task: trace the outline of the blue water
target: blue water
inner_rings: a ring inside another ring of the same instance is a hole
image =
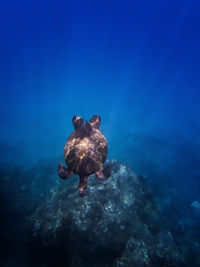
[[[200,202],[200,67],[200,18],[199,14],[200,4],[199,0],[137,1],[81,1],[17,1],[1,1],[0,8],[0,147],[1,165],[7,164],[11,166],[19,165],[30,167],[43,159],[49,159],[62,156],[66,139],[73,130],[71,120],[74,115],[80,115],[87,121],[94,114],[99,114],[102,119],[101,130],[107,138],[109,151],[108,158],[115,158],[129,165],[137,173],[142,174],[152,187],[161,203],[171,203],[180,201],[180,207],[189,207],[194,200]],[[196,225],[200,220],[198,216],[193,216],[191,210],[188,220]]]
[[[20,149],[23,154],[18,160],[25,158],[30,162],[36,158],[60,153],[66,136],[72,131],[71,119],[74,114],[81,114],[86,120],[94,114],[100,114],[102,118],[102,130],[108,139],[111,157],[121,157],[127,141],[127,135],[132,135],[136,132],[140,135],[153,133],[157,135],[173,133],[191,138],[198,138],[199,128],[199,63],[200,55],[199,50],[200,38],[199,31],[200,21],[198,13],[199,1],[168,1],[164,3],[160,1],[125,1],[103,1],[95,3],[94,1],[49,1],[45,2],[7,1],[1,4],[1,113],[1,143]]]

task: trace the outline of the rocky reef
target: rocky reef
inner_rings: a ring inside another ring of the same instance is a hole
[[[141,176],[137,176],[131,169],[115,160],[112,160],[112,176],[106,181],[100,181],[92,174],[89,179],[89,191],[85,197],[80,197],[77,189],[78,183],[78,176],[75,175],[67,181],[60,181],[46,201],[42,204],[28,217],[27,222],[29,233],[29,243],[28,248],[29,252],[30,266],[58,266],[69,267],[84,266],[91,267],[146,266],[189,266],[191,259],[189,250],[179,242],[167,228],[162,216],[154,201],[153,197],[150,190],[145,181]]]

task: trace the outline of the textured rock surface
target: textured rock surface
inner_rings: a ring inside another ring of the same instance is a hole
[[[183,266],[187,261],[187,251],[183,251],[182,247],[176,244],[172,235],[169,231],[165,230],[161,222],[160,214],[152,198],[152,196],[143,178],[136,175],[126,166],[112,159],[113,168],[111,177],[106,181],[100,181],[93,174],[89,179],[89,190],[87,195],[83,199],[79,196],[77,188],[78,184],[78,177],[75,175],[67,181],[61,181],[44,204],[40,205],[36,211],[28,219],[28,223],[30,231],[30,244],[31,258],[37,260],[32,264],[45,264],[43,266],[81,266],[110,266],[114,267],[121,266]]]

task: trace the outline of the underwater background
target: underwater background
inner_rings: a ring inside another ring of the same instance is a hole
[[[171,224],[177,225],[176,232],[180,229],[181,233],[191,233],[190,239],[196,250],[200,252],[200,100],[200,19],[199,15],[200,5],[199,0],[151,1],[86,1],[18,1],[1,1],[0,8],[0,160],[1,239],[5,250],[1,252],[1,266],[17,266],[16,259],[24,251],[23,234],[25,230],[23,226],[24,218],[40,204],[57,181],[57,175],[51,176],[52,172],[56,173],[58,160],[64,161],[63,152],[66,139],[73,130],[71,119],[75,115],[80,115],[88,121],[94,114],[99,114],[102,120],[101,129],[108,141],[108,159],[116,159],[127,165],[136,173],[142,175],[153,192],[157,205],[168,218]],[[200,258],[192,266],[200,264]],[[33,180],[37,175],[37,183]]]

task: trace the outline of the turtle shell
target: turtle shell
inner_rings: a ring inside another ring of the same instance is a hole
[[[72,133],[67,140],[64,151],[65,160],[68,167],[76,173],[82,175],[89,175],[99,170],[102,166],[106,159],[108,150],[107,146],[107,142],[105,137],[99,129],[91,127],[88,130],[86,126],[81,126]]]

